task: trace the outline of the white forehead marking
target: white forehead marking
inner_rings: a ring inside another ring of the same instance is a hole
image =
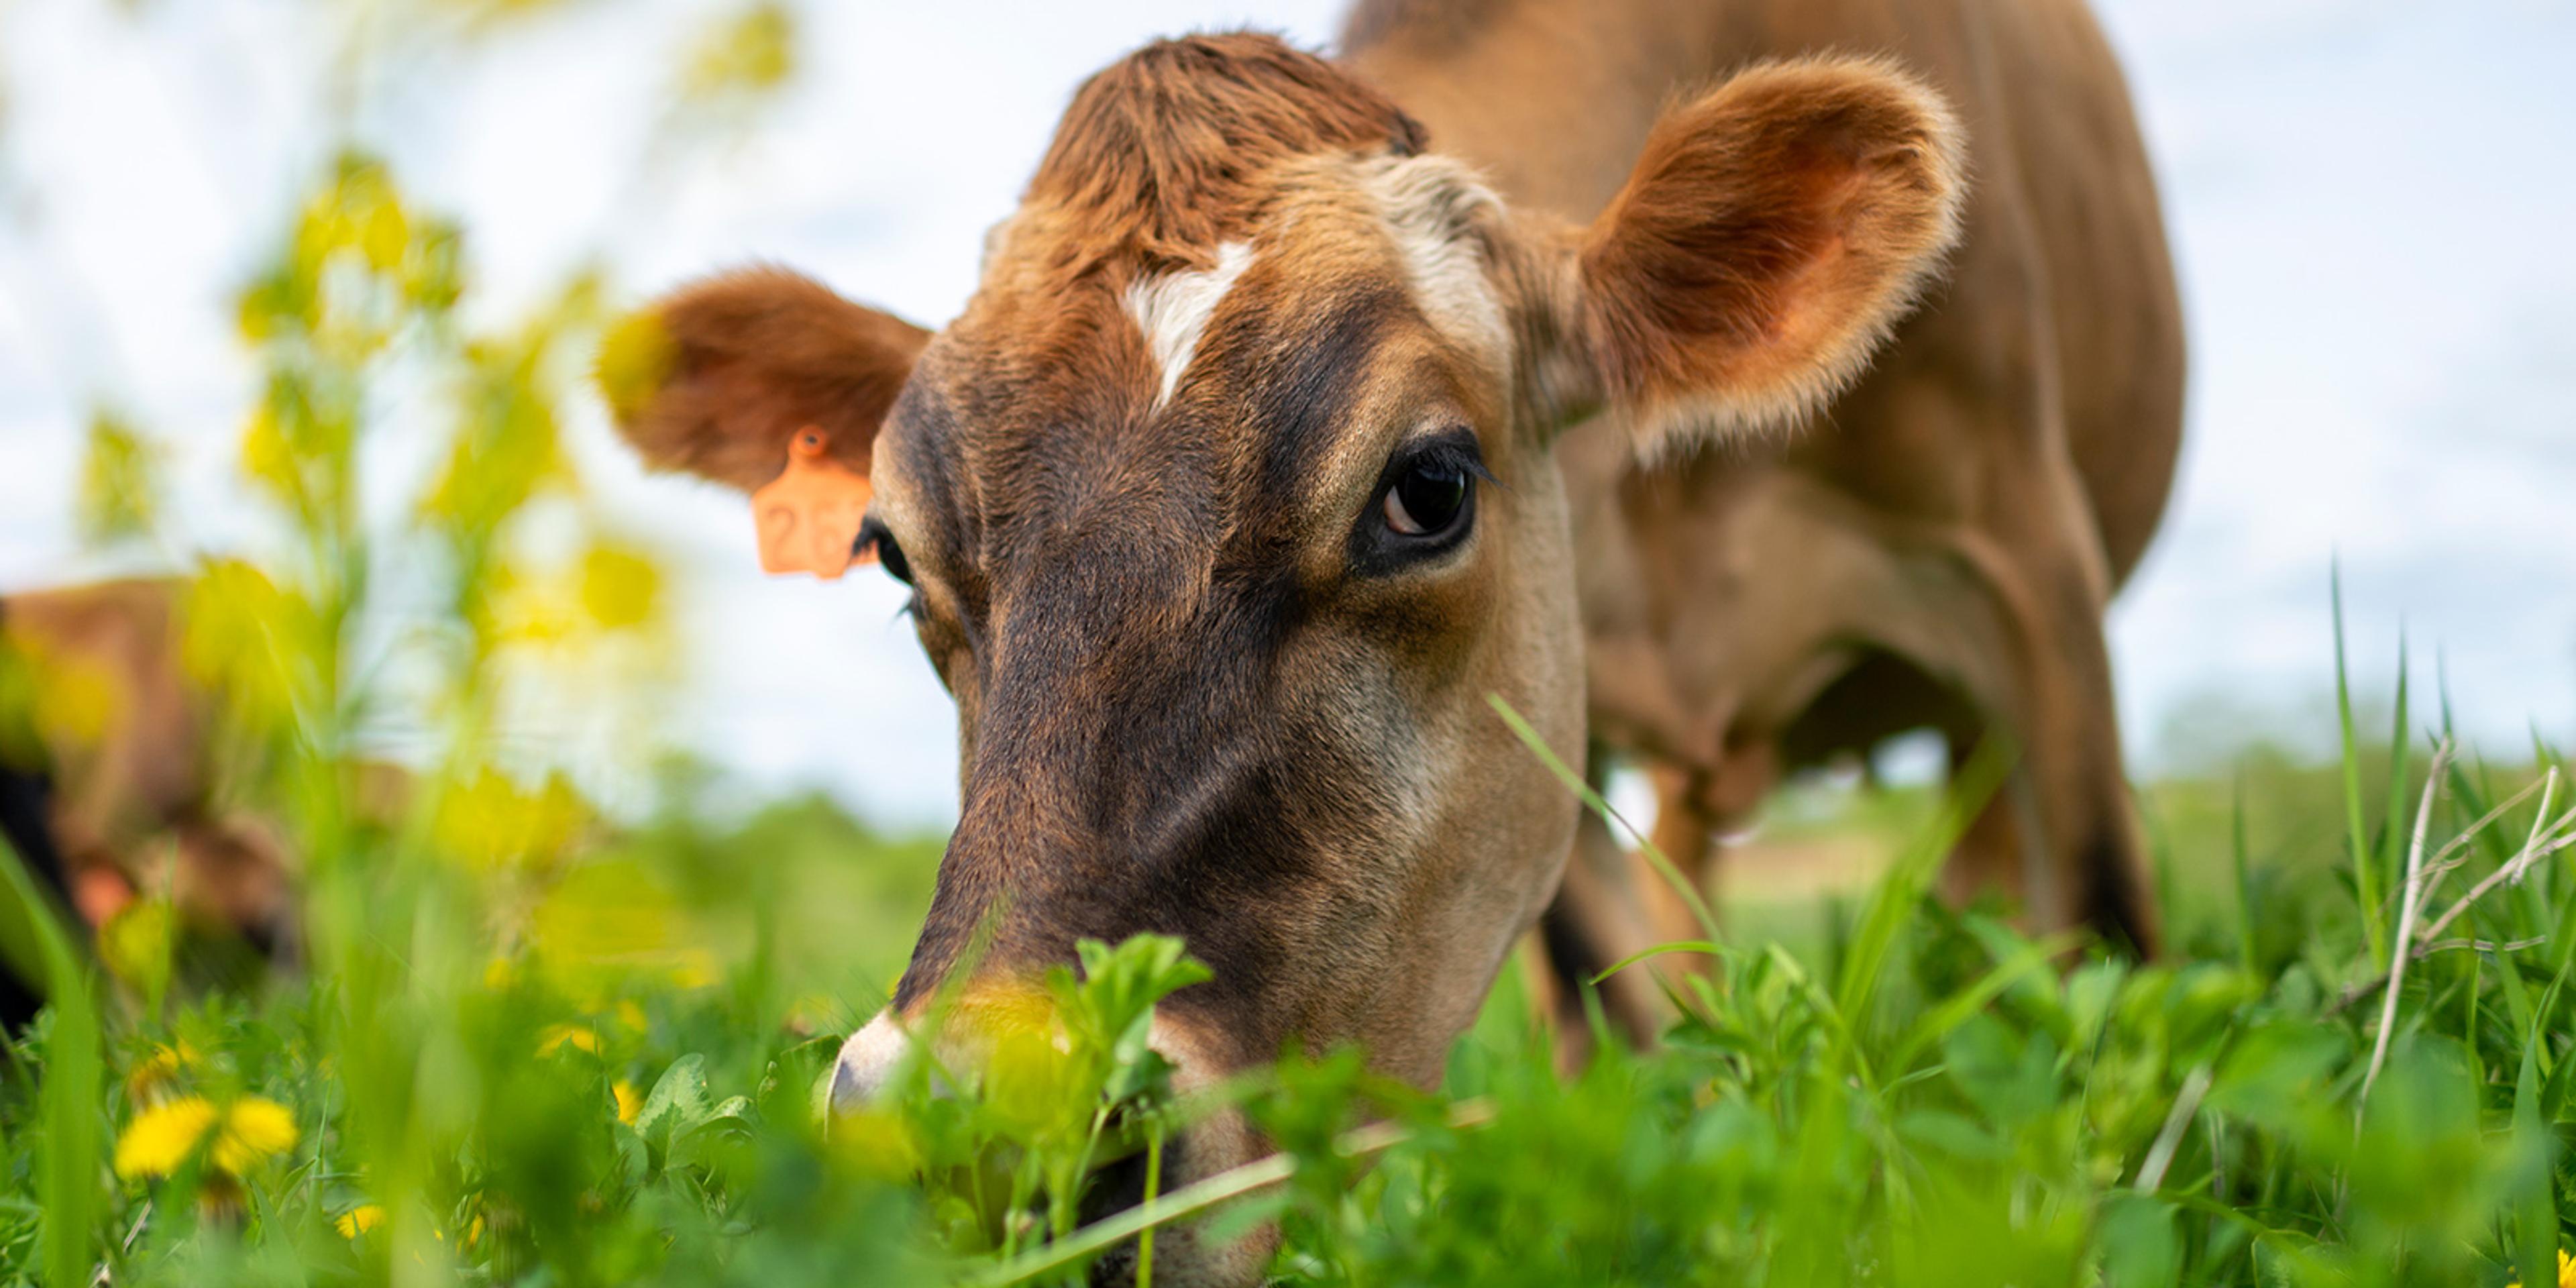
[[[1365,182],[1380,206],[1390,233],[1404,261],[1418,303],[1434,326],[1495,370],[1501,370],[1510,350],[1505,314],[1486,269],[1481,239],[1475,235],[1472,220],[1481,211],[1499,207],[1500,199],[1469,169],[1447,158],[1425,157],[1383,160]]]
[[[1216,265],[1211,269],[1163,274],[1138,280],[1127,291],[1124,302],[1128,313],[1137,323],[1160,370],[1160,386],[1156,404],[1158,408],[1171,399],[1213,313],[1254,257],[1250,245],[1242,242],[1226,242],[1218,248]]]

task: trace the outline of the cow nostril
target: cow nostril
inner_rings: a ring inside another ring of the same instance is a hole
[[[861,1110],[880,1095],[909,1048],[909,1038],[895,1023],[889,1013],[881,1013],[845,1042],[837,1057],[829,1088],[828,1108],[835,1116]]]

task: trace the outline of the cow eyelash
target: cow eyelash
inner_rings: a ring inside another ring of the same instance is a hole
[[[890,577],[908,586],[915,584],[908,558],[887,527],[878,519],[870,517],[864,520],[853,545],[854,555],[864,553],[873,548],[880,564]]]
[[[878,519],[871,517],[864,521],[853,545],[854,554],[874,549],[878,562],[888,575],[908,588],[910,592],[897,610],[897,618],[919,619],[923,601],[908,558],[887,527]]]

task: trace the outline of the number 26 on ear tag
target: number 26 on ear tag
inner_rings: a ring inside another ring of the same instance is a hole
[[[853,551],[872,491],[866,476],[829,456],[827,436],[817,427],[801,428],[792,439],[786,470],[751,495],[761,564],[767,574],[809,572],[825,580],[838,580],[855,563],[872,561],[875,553]]]

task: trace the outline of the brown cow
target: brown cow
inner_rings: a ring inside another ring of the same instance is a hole
[[[1419,0],[1361,9],[1340,67],[1255,35],[1156,43],[1085,83],[1015,214],[992,233],[979,291],[935,337],[778,269],[716,277],[661,301],[610,351],[602,375],[623,430],[648,461],[755,490],[798,461],[793,494],[873,490],[859,544],[912,586],[919,638],[959,704],[963,803],[921,939],[889,1008],[843,1049],[835,1103],[870,1095],[976,934],[989,936],[943,1041],[971,1058],[977,1027],[1082,937],[1181,933],[1216,976],[1166,1004],[1155,1041],[1199,1082],[1304,1043],[1360,1040],[1384,1069],[1428,1084],[1516,938],[1554,898],[1577,832],[1574,805],[1486,706],[1497,693],[1569,757],[1592,730],[1679,769],[1683,805],[1727,806],[1733,775],[1929,720],[1960,733],[1999,717],[2028,748],[2036,920],[2088,914],[2149,939],[2110,721],[2097,612],[2155,512],[2172,449],[2170,300],[2149,186],[2114,72],[2075,2],[1927,4],[1909,17],[1826,4]],[[1606,854],[1590,856],[1554,939],[1571,960],[1618,950]],[[1876,377],[1861,372],[1959,241],[1963,278]],[[1259,1143],[1223,1118],[1181,1142],[1180,1181],[1247,1160]],[[1185,1246],[1170,1282],[1253,1282],[1261,1248]],[[1796,426],[1846,388],[1833,420],[1783,463],[1731,444]],[[1975,199],[1956,104],[1981,141]],[[1746,69],[1665,110],[1674,88]]]
[[[0,600],[0,671],[16,679],[16,691],[0,701],[0,832],[35,875],[92,925],[102,924],[145,890],[167,891],[190,923],[271,952],[289,939],[294,887],[286,853],[273,826],[221,807],[212,755],[213,699],[181,665],[178,621],[184,580],[138,579],[17,593]],[[13,1025],[32,1013],[36,998],[0,969],[0,1010]]]

